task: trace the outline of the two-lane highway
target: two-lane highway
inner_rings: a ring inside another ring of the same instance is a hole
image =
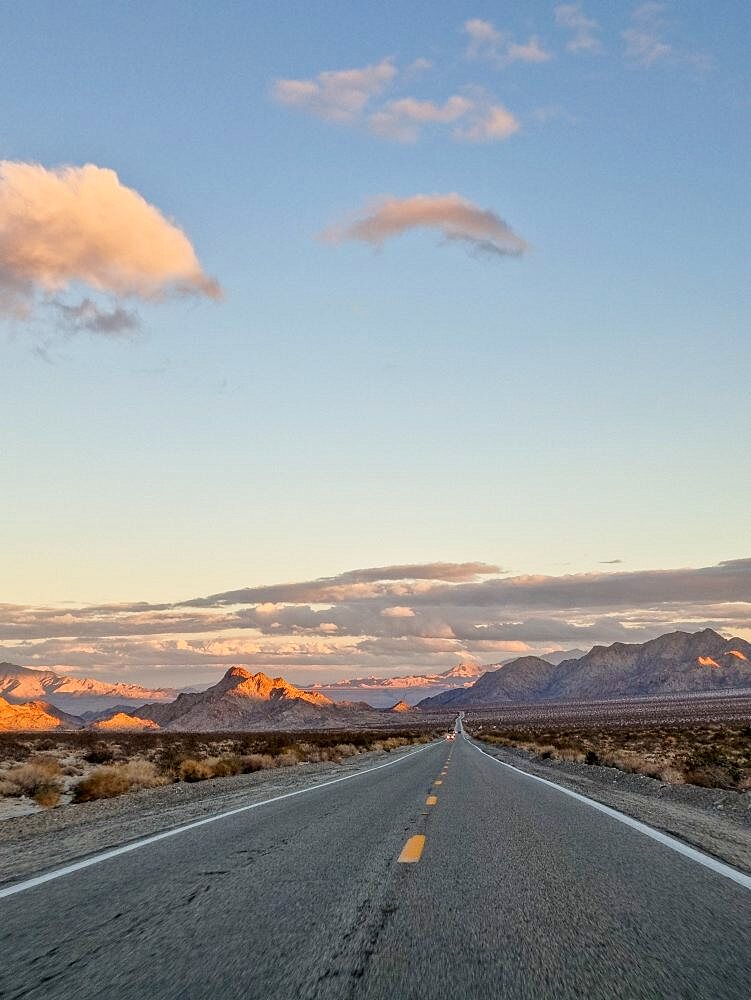
[[[418,1000],[460,996],[476,1000],[493,997],[700,998],[747,1000],[751,995],[751,892],[745,887],[563,793],[499,765],[463,738],[458,720],[456,739],[430,745],[391,764],[190,829],[0,899],[0,997],[41,1000],[149,998],[153,1000],[340,998]]]

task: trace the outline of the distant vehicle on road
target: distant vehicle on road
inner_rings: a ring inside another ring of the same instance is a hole
[[[457,737],[455,732],[451,732],[446,734],[446,740],[453,740]]]

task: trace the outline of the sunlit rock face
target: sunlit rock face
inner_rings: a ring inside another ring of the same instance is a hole
[[[398,702],[392,706],[387,710],[390,712],[399,714],[403,713],[407,713],[413,710],[411,706],[406,702],[402,700]]]
[[[98,721],[92,724],[90,728],[97,731],[141,732],[146,731],[157,730],[161,727],[153,720],[140,718],[121,711],[115,713],[109,717]]]
[[[35,700],[22,704],[12,704],[0,696],[0,731],[63,730],[71,730],[81,728],[83,723],[80,719],[70,716],[44,701]]]

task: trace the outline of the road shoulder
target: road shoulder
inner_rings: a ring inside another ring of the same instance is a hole
[[[684,842],[746,873],[751,875],[751,794],[700,788],[693,786],[673,786],[645,776],[625,773],[614,768],[592,765],[541,761],[526,751],[503,748],[474,740],[475,744],[491,756],[530,774],[546,779],[619,811]]]

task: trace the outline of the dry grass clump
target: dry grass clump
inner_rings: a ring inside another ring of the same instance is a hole
[[[56,759],[42,755],[5,771],[0,782],[0,795],[9,796],[26,796],[34,800],[38,805],[49,808],[58,804],[63,787],[60,768]]]
[[[133,791],[161,786],[167,783],[167,778],[159,774],[154,764],[148,761],[137,759],[126,763],[102,766],[97,768],[75,785],[72,802],[78,803],[105,798],[111,798]]]
[[[188,758],[181,761],[177,769],[177,776],[178,780],[190,783],[209,779],[214,776],[212,764],[211,760],[197,760],[192,758]]]
[[[241,758],[243,762],[243,773],[252,773],[256,771],[263,770],[272,769],[276,766],[274,757],[270,754],[256,753],[247,755]]]

